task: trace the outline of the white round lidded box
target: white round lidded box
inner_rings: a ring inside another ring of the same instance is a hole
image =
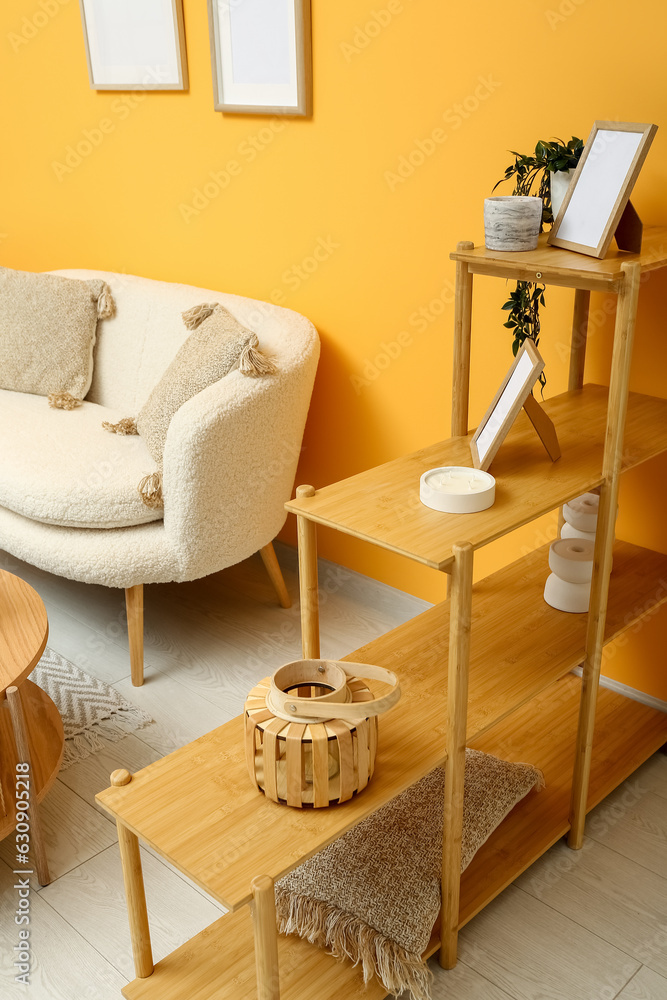
[[[450,513],[471,513],[483,511],[493,505],[495,498],[495,478],[488,473],[474,468],[452,466],[429,469],[420,478],[420,499],[423,504],[434,510]]]

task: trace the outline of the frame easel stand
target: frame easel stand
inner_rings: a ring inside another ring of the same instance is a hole
[[[552,462],[557,461],[561,456],[561,451],[555,426],[552,420],[541,406],[531,392],[524,401],[523,407],[534,428],[543,444]]]
[[[643,224],[631,201],[628,201],[615,232],[615,237],[618,248],[621,250],[637,253],[641,253],[643,230]]]

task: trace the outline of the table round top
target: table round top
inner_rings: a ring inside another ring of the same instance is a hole
[[[0,570],[0,696],[12,685],[18,686],[26,679],[38,662],[45,648],[48,635],[48,621],[45,606],[36,591],[22,579],[4,570]]]

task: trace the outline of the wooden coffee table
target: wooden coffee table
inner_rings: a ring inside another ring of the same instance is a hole
[[[38,662],[45,648],[48,634],[48,620],[43,602],[34,589],[21,579],[0,569],[0,840],[10,834],[16,827],[16,793],[26,786],[16,781],[29,775],[29,834],[30,854],[34,860],[40,885],[46,885],[50,880],[37,806],[56,780],[62,760],[64,745],[63,725],[57,709],[50,697],[27,678]],[[28,762],[28,772],[17,771],[17,764]]]

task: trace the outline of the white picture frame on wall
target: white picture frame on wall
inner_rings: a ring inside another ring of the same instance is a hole
[[[229,113],[310,116],[312,112],[311,0],[208,0],[210,38],[215,111]]]
[[[177,90],[184,91],[188,89],[188,78],[182,0],[80,0],[86,54],[91,90]]]

